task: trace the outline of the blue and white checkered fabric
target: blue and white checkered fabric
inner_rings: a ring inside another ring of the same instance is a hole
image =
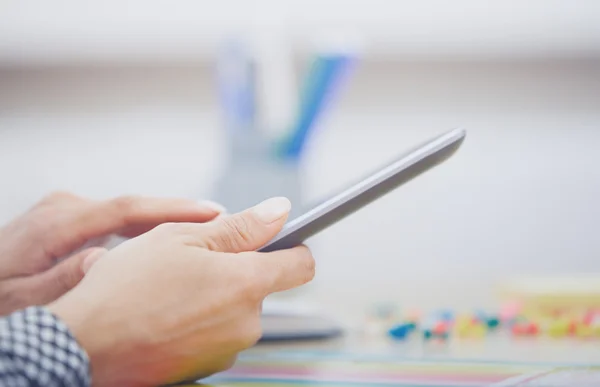
[[[30,307],[0,319],[0,387],[29,387],[34,386],[55,387],[87,387],[91,385],[89,370],[89,359],[70,332],[66,325],[46,309],[41,307]]]

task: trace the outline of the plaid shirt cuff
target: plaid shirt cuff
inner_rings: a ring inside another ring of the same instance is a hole
[[[91,382],[88,356],[78,343],[66,325],[46,309],[42,307],[31,307],[12,314],[0,319],[0,386],[28,387],[32,386],[63,387],[89,387]]]

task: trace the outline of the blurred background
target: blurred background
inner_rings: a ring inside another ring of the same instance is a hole
[[[102,2],[3,0],[0,6],[0,222],[5,222],[25,210],[48,191],[59,189],[98,199],[127,194],[209,198],[235,209],[275,194],[285,193],[296,203],[320,199],[427,138],[459,125],[469,132],[463,148],[452,159],[310,240],[318,265],[316,280],[293,296],[347,321],[357,320],[370,304],[384,301],[421,307],[473,308],[497,304],[497,288],[515,276],[600,275],[599,203],[600,189],[600,3],[594,0],[412,1],[393,0],[115,1]],[[268,156],[264,146],[304,128],[309,133],[291,166]],[[303,109],[315,102],[314,89],[336,65],[347,71],[323,93],[328,102],[303,125]],[[246,184],[251,195],[232,190]]]

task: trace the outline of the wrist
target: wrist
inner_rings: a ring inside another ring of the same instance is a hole
[[[90,366],[90,374],[96,386],[104,386],[123,385],[122,375],[114,369],[127,369],[123,363],[127,360],[119,356],[119,348],[123,348],[124,339],[120,338],[116,329],[111,329],[113,325],[110,320],[110,315],[82,300],[75,299],[73,294],[67,294],[47,307],[51,312],[63,321],[88,357]]]
[[[98,338],[86,328],[86,313],[85,308],[78,305],[72,305],[69,301],[64,299],[69,297],[67,296],[61,298],[48,306],[47,309],[55,316],[66,326],[81,349],[86,355],[88,359],[90,376],[93,377],[94,370],[97,369],[98,358],[102,352],[98,343]],[[102,332],[97,332],[97,336],[102,334]]]

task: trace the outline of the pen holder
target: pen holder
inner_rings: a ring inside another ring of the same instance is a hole
[[[228,140],[228,156],[222,173],[216,182],[213,198],[226,207],[229,213],[235,213],[245,210],[270,197],[281,196],[287,197],[293,203],[289,219],[301,214],[304,203],[302,176],[299,164],[292,160],[285,160],[277,155],[273,143],[255,133],[237,134]],[[283,293],[287,295],[299,294],[300,290],[295,289]]]

